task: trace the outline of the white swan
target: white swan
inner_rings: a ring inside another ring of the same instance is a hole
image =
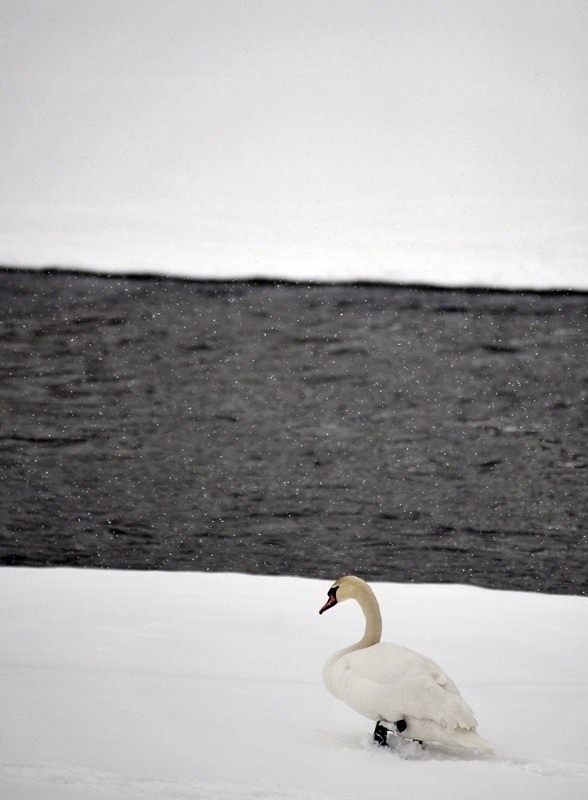
[[[382,625],[378,601],[367,583],[355,576],[345,576],[333,583],[328,593],[328,599],[319,614],[347,599],[356,599],[366,618],[365,634],[359,642],[335,653],[327,659],[323,669],[323,680],[329,691],[359,713],[377,722],[374,737],[379,744],[386,744],[388,730],[407,739],[455,745],[482,750],[494,750],[493,746],[476,732],[476,719],[453,682],[435,662],[425,656],[397,644],[380,642]]]

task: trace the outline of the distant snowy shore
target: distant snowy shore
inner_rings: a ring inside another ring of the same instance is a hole
[[[455,800],[477,798],[520,800],[560,797],[577,800],[585,796],[588,778],[584,744],[588,603],[584,598],[495,591],[457,585],[374,584],[384,615],[384,636],[432,656],[452,675],[478,716],[479,730],[499,747],[495,756],[466,755],[428,746],[421,752],[380,752],[371,742],[371,724],[332,698],[321,685],[321,666],[327,654],[359,637],[362,625],[359,609],[350,603],[325,618],[318,615],[329,581],[227,574],[4,568],[0,569],[0,701],[0,783],[4,797],[25,800],[103,800],[178,797],[205,800],[251,799],[316,800],[438,796],[438,787]]]
[[[402,273],[394,278],[376,274],[367,275],[351,271],[346,276],[339,273],[337,278],[332,272],[290,271],[268,270],[267,274],[238,272],[232,273],[219,270],[214,275],[205,271],[201,274],[195,271],[170,268],[122,267],[87,265],[73,267],[69,266],[45,265],[41,262],[36,265],[15,263],[7,265],[0,264],[0,271],[22,271],[40,274],[84,275],[120,279],[164,279],[210,283],[245,283],[293,284],[326,286],[340,285],[357,286],[372,285],[376,286],[471,292],[572,293],[588,294],[588,280],[584,281],[582,275],[564,281],[550,280],[530,280],[526,282],[518,279],[503,280],[496,283],[487,283],[481,278],[476,281],[471,274],[458,274],[445,279],[432,273],[429,281],[415,281],[413,276],[408,273]]]
[[[235,3],[206,0],[140,4],[134,0],[38,3],[4,0],[1,15],[3,31],[0,95],[4,123],[0,129],[0,265],[63,266],[112,272],[161,274],[201,279],[260,278],[334,282],[363,281],[459,287],[588,290],[587,188],[588,162],[585,149],[586,47],[579,32],[586,29],[586,5],[572,0],[525,4],[416,0],[412,2]]]
[[[84,208],[65,204],[47,208],[0,203],[0,265],[25,268],[60,268],[119,275],[155,275],[200,280],[244,280],[257,279],[328,283],[362,282],[459,288],[479,288],[534,291],[557,290],[588,291],[588,243],[579,205],[550,206],[522,199],[507,200],[499,209],[494,202],[446,202],[440,212],[433,196],[413,205],[387,200],[381,209],[370,203],[348,203],[317,214],[316,220],[308,209],[303,214],[287,204],[265,213],[253,211],[250,218],[245,207],[207,209],[190,205],[175,211],[169,198],[149,197],[129,209],[114,194],[106,207],[97,201]],[[524,221],[518,217],[517,208],[528,203]]]

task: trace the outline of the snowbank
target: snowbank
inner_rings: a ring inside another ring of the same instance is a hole
[[[360,609],[349,603],[323,618],[318,616],[329,582],[305,579],[216,574],[5,568],[0,570],[0,783],[5,800],[95,800],[160,798],[321,800],[401,797],[504,798],[584,798],[588,773],[585,757],[585,675],[588,601],[582,598],[493,591],[453,585],[375,584],[384,617],[384,636],[429,654],[448,670],[478,715],[480,732],[499,747],[494,756],[464,755],[429,747],[418,753],[381,751],[371,744],[371,724],[331,698],[320,682],[321,665],[328,653],[361,635]]]
[[[341,2],[238,3],[231,0],[171,0],[167,3],[95,0],[36,3],[8,0],[2,3],[0,170],[0,265],[57,266],[127,273],[153,273],[198,278],[283,278],[307,281],[364,280],[457,286],[588,290],[588,245],[585,216],[588,176],[585,144],[586,48],[579,32],[586,29],[586,5],[570,0],[525,4],[420,0],[387,3]]]

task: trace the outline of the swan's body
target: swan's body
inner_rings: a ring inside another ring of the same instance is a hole
[[[328,690],[336,697],[364,716],[377,722],[398,723],[397,732],[406,739],[435,742],[485,750],[493,749],[489,743],[476,733],[476,718],[453,682],[435,662],[423,655],[396,644],[380,642],[382,625],[378,602],[370,587],[362,580],[353,576],[347,576],[335,582],[329,591],[329,599],[320,613],[345,599],[356,599],[366,618],[365,634],[359,642],[335,653],[327,659],[323,669],[323,680]]]

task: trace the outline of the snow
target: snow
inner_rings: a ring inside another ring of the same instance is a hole
[[[497,744],[492,756],[407,746],[399,752],[378,749],[371,741],[372,724],[329,696],[321,682],[322,663],[331,652],[360,637],[363,625],[359,608],[350,602],[318,617],[331,581],[227,574],[4,568],[0,572],[0,783],[5,800],[145,800],[151,798],[327,800],[401,796],[470,798],[584,798],[588,787],[585,739],[588,602],[585,598],[496,591],[458,585],[374,584],[384,614],[384,636],[432,656],[453,678],[478,716],[480,734]]]
[[[217,279],[261,277],[311,281],[373,281],[462,286],[588,290],[586,107],[586,4],[575,0],[548,0],[525,4],[480,0],[359,2],[179,0],[161,3],[132,0],[48,0],[42,3],[5,0],[2,5],[0,168],[0,264],[29,267],[57,266],[120,273],[146,273]]]

